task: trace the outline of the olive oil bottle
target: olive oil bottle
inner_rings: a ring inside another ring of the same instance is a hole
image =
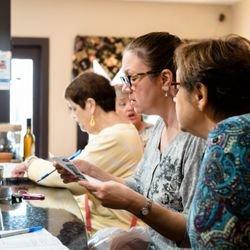
[[[27,126],[26,133],[24,137],[24,160],[28,157],[35,154],[35,138],[32,132],[31,121],[31,120],[29,117],[27,120]]]

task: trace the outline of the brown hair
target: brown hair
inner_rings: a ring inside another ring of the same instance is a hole
[[[194,89],[197,83],[202,83],[207,87],[208,93],[208,104],[213,111],[215,116],[225,118],[230,116],[242,114],[250,112],[250,97],[249,93],[250,75],[250,42],[246,39],[242,37],[234,35],[230,35],[224,39],[205,40],[182,45],[175,51],[175,59],[181,84],[190,92]]]
[[[141,36],[132,41],[127,47],[125,51],[131,51],[135,53],[138,57],[142,59],[147,66],[151,68],[152,71],[161,71],[166,68],[172,71],[172,72],[175,77],[175,65],[173,61],[174,53],[175,49],[181,44],[181,39],[176,36],[172,35],[167,32],[152,32]]]
[[[72,81],[70,85],[66,88],[65,93],[65,98],[71,100],[75,103],[79,105],[84,109],[85,107],[85,103],[88,98],[93,98],[97,104],[105,111],[107,112],[111,111],[115,111],[115,93],[114,89],[110,84],[108,80],[102,76],[91,72],[87,72],[80,75]]]

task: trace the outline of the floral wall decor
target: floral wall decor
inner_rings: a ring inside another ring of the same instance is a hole
[[[132,41],[132,38],[116,37],[89,36],[76,36],[75,41],[74,47],[73,62],[73,68],[72,73],[74,78],[86,70],[92,68],[92,63],[94,59],[97,59],[98,61],[109,75],[111,79],[114,77],[119,70],[121,66],[122,52],[123,54],[124,49],[129,42]]]

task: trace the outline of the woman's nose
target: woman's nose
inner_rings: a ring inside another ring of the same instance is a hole
[[[129,100],[126,102],[126,106],[125,107],[127,111],[129,111],[134,110],[131,104],[131,100]]]
[[[127,94],[131,94],[132,93],[132,89],[128,86],[125,84],[123,84],[122,88],[122,92]]]

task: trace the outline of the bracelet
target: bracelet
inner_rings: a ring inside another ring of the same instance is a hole
[[[139,213],[139,217],[141,218],[149,214],[152,206],[153,201],[147,198],[146,199],[146,205],[145,203],[144,207],[142,207]]]

